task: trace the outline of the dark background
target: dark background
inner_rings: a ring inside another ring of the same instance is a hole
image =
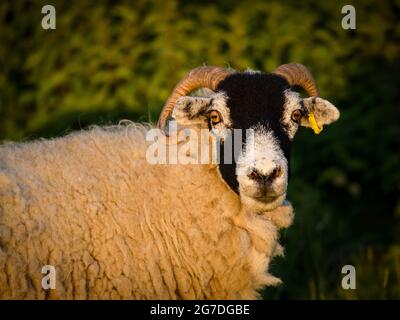
[[[280,287],[265,289],[264,298],[341,299],[400,299],[400,141],[399,84],[400,66],[400,1],[217,1],[180,1],[176,0],[150,1],[15,1],[0,2],[0,140],[29,140],[39,137],[54,137],[94,124],[116,123],[121,119],[155,122],[162,106],[177,81],[190,69],[203,64],[230,67],[240,70],[248,68],[270,71],[282,63],[293,62],[303,63],[311,69],[319,85],[322,96],[336,105],[341,111],[341,119],[317,136],[310,130],[300,130],[293,147],[292,168],[289,195],[296,211],[295,225],[282,233],[282,240],[286,245],[286,257],[272,261],[272,272],[281,277],[284,282]],[[357,274],[357,290],[341,289],[341,267],[347,264],[355,265]],[[43,30],[41,9],[44,4],[53,4],[57,11],[57,30]],[[341,29],[341,7],[351,3],[356,9],[356,30]]]

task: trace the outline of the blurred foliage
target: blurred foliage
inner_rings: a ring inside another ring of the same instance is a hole
[[[224,66],[242,70],[248,68],[270,71],[282,63],[299,62],[308,66],[314,74],[324,97],[336,104],[341,110],[341,119],[317,137],[309,130],[300,130],[293,145],[292,168],[289,196],[297,212],[294,226],[282,233],[282,240],[286,245],[286,258],[273,260],[272,270],[285,281],[280,287],[265,289],[265,298],[362,299],[400,298],[400,141],[399,111],[400,89],[400,1],[297,1],[181,1],[39,1],[17,0],[0,2],[0,140],[16,140],[57,136],[94,123],[105,124],[127,118],[138,121],[156,121],[161,106],[178,80],[190,69],[203,64]],[[341,285],[341,267],[347,264],[355,265],[357,272],[357,290],[342,290]],[[357,30],[341,29],[341,7],[346,4],[353,4],[357,11]],[[57,30],[43,30],[41,9],[44,4],[53,4],[57,11]]]

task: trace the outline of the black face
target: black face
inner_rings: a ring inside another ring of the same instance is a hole
[[[291,142],[280,121],[283,115],[285,102],[284,90],[289,89],[289,83],[283,78],[277,75],[260,73],[234,73],[219,83],[217,90],[225,92],[228,98],[227,105],[230,110],[230,114],[232,122],[234,128],[245,130],[259,124],[272,131],[278,142],[289,164],[290,148]],[[223,154],[221,145],[220,154],[221,156],[219,168],[222,176],[232,189],[238,192],[238,183],[236,177],[236,164],[224,164]]]

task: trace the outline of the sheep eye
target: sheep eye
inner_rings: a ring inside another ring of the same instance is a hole
[[[300,109],[297,109],[293,111],[291,115],[291,117],[292,121],[297,122],[299,122],[300,118],[302,117],[302,113]]]
[[[217,111],[214,110],[210,112],[209,117],[210,120],[213,125],[215,125],[221,122],[222,121],[220,113]]]

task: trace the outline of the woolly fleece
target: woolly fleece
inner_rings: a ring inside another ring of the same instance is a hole
[[[289,226],[292,220],[292,207],[287,203],[272,212],[256,215],[243,208],[238,197],[222,180],[216,167],[209,165],[150,165],[145,158],[146,145],[145,134],[150,126],[132,124],[103,128],[95,127],[87,131],[80,131],[61,138],[23,143],[10,143],[0,146],[0,298],[5,299],[255,299],[264,285],[276,285],[281,281],[266,272],[272,255],[282,254],[282,248],[277,241],[279,228]],[[43,276],[41,270],[44,265],[53,265],[56,269],[56,290],[43,290],[41,284]]]

